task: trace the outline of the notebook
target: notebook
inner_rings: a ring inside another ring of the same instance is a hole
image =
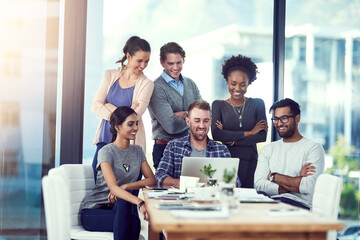
[[[200,178],[199,182],[206,182],[208,178],[206,175],[200,172],[200,169],[203,169],[204,165],[212,164],[212,169],[216,169],[213,178],[217,178],[218,182],[222,182],[223,180],[224,169],[227,169],[227,171],[232,171],[234,167],[237,173],[239,162],[239,158],[216,158],[196,157],[183,157],[182,163],[181,176],[192,176]],[[231,183],[236,183],[237,174],[236,174]]]
[[[221,208],[220,204],[207,204],[187,203],[158,203],[160,204],[155,204],[155,208],[156,207],[163,210],[189,210],[208,211],[217,211],[221,210]]]

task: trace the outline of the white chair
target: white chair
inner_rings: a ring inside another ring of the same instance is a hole
[[[50,170],[48,176],[45,176],[42,181],[43,189],[44,203],[46,220],[48,239],[51,240],[63,239],[96,240],[102,239],[107,240],[113,240],[113,232],[96,232],[86,231],[81,224],[79,209],[81,201],[94,187],[94,180],[92,167],[88,165],[76,164],[66,164]]]
[[[316,182],[314,192],[312,204],[312,212],[335,220],[338,218],[338,214],[342,187],[342,179],[338,177],[328,174],[321,174],[318,178]],[[329,231],[327,234],[327,239],[329,240],[336,239],[336,231]]]

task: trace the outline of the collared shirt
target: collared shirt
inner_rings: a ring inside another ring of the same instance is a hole
[[[166,177],[171,177],[179,180],[181,173],[182,161],[183,157],[188,157],[191,155],[192,149],[190,141],[190,134],[182,138],[173,140],[168,143],[164,151],[163,156],[160,162],[155,174],[158,186],[159,185],[160,187],[163,181]],[[231,156],[226,146],[222,144],[207,138],[206,157],[231,157]]]
[[[171,86],[182,96],[183,96],[184,92],[184,85],[183,83],[184,79],[181,74],[180,74],[178,83],[174,78],[173,78],[170,76],[163,70],[162,75],[161,75],[167,83]]]

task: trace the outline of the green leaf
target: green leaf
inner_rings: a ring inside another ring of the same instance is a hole
[[[212,177],[216,171],[216,169],[212,169],[212,168],[211,164],[206,165],[208,166],[204,165],[202,170],[201,168],[200,171],[200,172],[204,174],[210,178],[212,178]]]
[[[230,183],[235,176],[236,174],[236,170],[234,167],[232,171],[227,171],[227,169],[224,169],[224,172],[223,179],[225,183]]]

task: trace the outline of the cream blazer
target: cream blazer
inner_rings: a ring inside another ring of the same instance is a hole
[[[117,107],[110,103],[106,103],[106,98],[109,91],[114,82],[122,76],[124,72],[121,66],[119,68],[111,70],[106,70],[103,78],[99,88],[96,93],[91,107],[91,111],[95,114],[101,118],[95,137],[93,144],[96,145],[98,142],[99,134],[101,125],[103,120],[109,120],[112,113]],[[136,81],[133,95],[132,102],[138,102],[139,104],[135,111],[137,113],[139,120],[139,126],[135,141],[131,141],[131,144],[135,144],[140,145],[146,154],[146,141],[144,125],[142,120],[142,116],[148,106],[154,87],[154,83],[150,80],[142,73]]]

